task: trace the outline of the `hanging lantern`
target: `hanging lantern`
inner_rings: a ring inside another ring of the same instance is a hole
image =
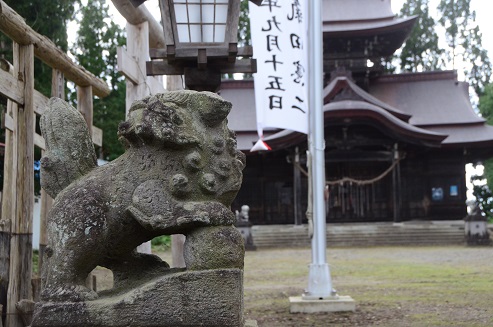
[[[160,0],[160,7],[164,33],[165,48],[159,49],[151,49],[150,53],[151,61],[147,63],[147,75],[185,75],[185,84],[191,88],[201,90],[216,90],[220,83],[221,74],[234,73],[256,73],[256,59],[251,59],[252,51],[251,47],[238,48],[237,35],[241,0]],[[261,0],[256,0],[255,3],[260,4]]]

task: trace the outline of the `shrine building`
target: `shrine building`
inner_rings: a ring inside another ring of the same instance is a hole
[[[485,160],[493,155],[493,128],[475,113],[470,102],[467,83],[458,81],[456,71],[437,71],[418,73],[386,74],[381,63],[403,45],[418,17],[398,18],[392,13],[390,0],[324,0],[323,25],[324,57],[324,107],[326,181],[329,191],[326,222],[364,222],[422,220],[462,220],[467,214],[465,165]],[[222,82],[220,95],[233,103],[228,125],[237,133],[238,146],[247,156],[243,185],[233,205],[233,210],[238,210],[244,203],[250,206],[250,219],[253,224],[306,224],[307,193],[308,183],[306,172],[307,135],[297,132],[273,129],[264,131],[265,141],[273,150],[258,153],[249,151],[257,140],[254,83],[250,80]]]

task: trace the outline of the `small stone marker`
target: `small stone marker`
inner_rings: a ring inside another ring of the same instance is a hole
[[[243,238],[245,246],[245,250],[256,250],[256,247],[254,243],[252,232],[252,225],[249,219],[249,211],[250,209],[248,205],[241,205],[241,211],[236,211],[236,218],[237,218],[235,226],[237,227],[241,234]]]
[[[488,229],[488,221],[486,217],[482,215],[479,207],[474,203],[471,209],[471,214],[466,216],[464,226],[465,236],[467,244],[472,246],[477,245],[491,245],[491,241]]]

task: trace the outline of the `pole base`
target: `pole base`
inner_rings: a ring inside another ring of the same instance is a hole
[[[289,297],[290,305],[290,313],[309,313],[332,312],[354,312],[356,309],[356,301],[349,296],[338,296],[328,297],[322,300],[318,299],[308,299],[305,297],[297,296],[299,297]]]
[[[329,267],[327,263],[317,264],[309,264],[309,276],[308,287],[305,292],[303,296],[309,296],[315,298],[324,298],[329,297],[335,295],[332,288],[332,284]]]

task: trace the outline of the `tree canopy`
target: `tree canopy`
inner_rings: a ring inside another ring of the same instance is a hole
[[[451,61],[454,70],[456,67],[456,59],[461,58],[464,62],[468,63],[465,73],[469,82],[478,96],[482,95],[484,88],[490,81],[492,72],[492,68],[487,51],[482,45],[482,34],[476,22],[476,13],[470,6],[471,0],[441,0],[438,7],[440,15],[439,23],[445,28],[445,34],[447,43],[449,47],[446,51],[449,61]]]
[[[466,78],[478,96],[482,94],[485,86],[490,82],[492,71],[491,63],[486,49],[482,47],[482,34],[476,22],[476,13],[470,7],[471,0],[441,0],[437,8],[440,15],[437,22],[432,18],[429,11],[429,0],[406,0],[399,15],[407,17],[418,14],[418,20],[410,36],[401,50],[399,58],[401,69],[412,72],[448,68],[457,69],[457,61],[459,57],[466,64],[465,71]],[[440,49],[440,39],[436,27],[437,23],[443,27],[445,32],[444,39],[447,45],[444,49]]]
[[[493,125],[493,82],[485,87],[484,91],[482,95],[479,100],[478,108],[483,118],[485,118],[488,125]],[[490,189],[493,190],[493,159],[489,159],[484,163],[485,169],[484,176],[487,180],[487,183]]]
[[[34,31],[49,38],[60,48],[64,51],[68,51],[68,44],[67,27],[69,22],[74,19],[75,11],[76,6],[80,5],[80,0],[45,0],[41,1],[21,0],[15,1],[7,1],[9,6],[25,19],[27,24],[32,27]],[[35,88],[46,96],[51,96],[51,87],[52,69],[41,62],[39,59],[35,58]],[[4,58],[12,63],[12,45],[10,39],[3,35],[0,35],[0,57]]]
[[[439,38],[435,29],[436,22],[429,14],[428,0],[414,0],[405,2],[399,15],[403,17],[418,16],[416,25],[403,47],[399,56],[400,60],[400,66],[402,70],[413,72],[435,70],[439,68],[443,65],[443,55],[444,51],[439,47],[438,42]]]
[[[94,113],[93,120],[95,125],[103,130],[103,146],[99,150],[100,159],[111,160],[122,154],[124,150],[117,136],[118,124],[125,119],[125,80],[117,71],[117,47],[125,44],[125,35],[123,30],[110,18],[109,9],[104,0],[91,0],[87,5],[80,8],[79,19],[79,28],[76,41],[71,49],[77,62],[96,76],[107,81],[111,90],[110,95],[102,99],[96,98],[94,102]]]

